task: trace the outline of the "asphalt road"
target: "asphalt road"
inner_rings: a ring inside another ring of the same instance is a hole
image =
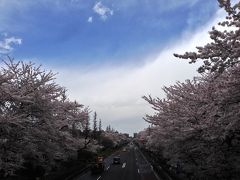
[[[84,174],[78,176],[73,179],[74,180],[160,180],[155,174],[152,167],[148,162],[141,152],[140,152],[138,148],[133,145],[128,145],[125,149],[127,150],[125,151],[121,150],[115,153],[104,160],[105,162],[105,170],[103,173],[99,174],[94,174],[94,175],[89,171]],[[113,157],[117,155],[119,155],[121,159],[121,163],[119,164],[112,164],[113,158]]]

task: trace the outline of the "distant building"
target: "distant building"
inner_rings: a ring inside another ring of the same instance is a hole
[[[133,136],[135,138],[137,138],[137,134],[139,133],[134,133]]]
[[[124,133],[124,135],[128,138],[129,138],[129,134],[128,133]]]

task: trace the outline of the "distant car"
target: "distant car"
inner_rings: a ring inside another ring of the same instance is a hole
[[[113,164],[120,164],[121,162],[121,160],[119,156],[115,156],[113,159]]]
[[[126,152],[127,151],[126,148],[122,148],[124,149],[121,151]]]

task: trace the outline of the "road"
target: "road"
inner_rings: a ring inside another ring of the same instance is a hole
[[[152,167],[137,147],[133,145],[130,145],[125,148],[127,150],[125,151],[121,150],[117,152],[105,159],[105,162],[106,168],[104,172],[100,174],[92,175],[90,171],[87,172],[74,178],[73,180],[160,180],[155,174]],[[112,160],[114,156],[119,155],[121,159],[121,164],[112,164]]]

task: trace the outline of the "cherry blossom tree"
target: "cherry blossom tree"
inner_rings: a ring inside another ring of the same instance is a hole
[[[84,145],[83,140],[79,139],[73,137],[70,130],[76,128],[82,130],[89,114],[89,110],[76,102],[69,101],[66,96],[66,90],[54,82],[54,78],[55,74],[50,71],[48,72],[41,69],[41,66],[36,66],[32,63],[16,62],[10,59],[4,62],[5,66],[1,69],[0,74],[0,130],[1,134],[0,141],[1,146],[0,153],[0,176],[5,176],[14,174],[17,169],[28,166],[37,167],[41,167],[46,172],[50,171],[56,164],[56,160],[66,160],[71,154]]]
[[[222,22],[219,22],[219,26],[224,27],[222,28],[213,27],[209,34],[212,41],[204,46],[202,47],[197,47],[198,52],[186,52],[184,55],[174,54],[177,57],[185,59],[190,59],[190,63],[195,63],[198,59],[203,60],[203,65],[197,71],[201,73],[206,71],[217,72],[223,72],[225,68],[232,67],[239,63],[240,51],[240,40],[239,42],[240,36],[240,2],[237,1],[234,5],[231,0],[218,0],[220,7],[224,8],[227,13],[226,19]]]
[[[190,59],[190,63],[194,63],[198,60],[203,60],[204,64],[198,70],[201,74],[192,80],[187,80],[184,82],[178,82],[174,85],[162,88],[167,98],[160,99],[149,96],[142,97],[152,106],[156,113],[152,115],[146,115],[145,120],[153,125],[150,135],[146,130],[140,136],[145,147],[151,151],[160,152],[167,162],[177,173],[181,172],[183,179],[239,179],[240,155],[240,129],[239,114],[240,90],[239,38],[240,26],[239,17],[240,1],[232,5],[230,0],[219,0],[220,7],[224,8],[228,15],[225,21],[219,23],[219,26],[225,26],[224,30],[220,30],[215,27],[209,33],[212,41],[203,47],[197,47],[198,52],[187,52],[183,55],[174,54],[177,58]]]
[[[111,144],[111,146],[116,147],[120,147],[128,142],[129,142],[129,138],[125,135],[116,131],[110,131],[112,130],[103,132],[102,133],[101,137],[102,136],[104,140],[107,140],[107,144]]]
[[[180,167],[185,174],[192,178],[213,178],[226,179],[239,177],[238,170],[240,161],[233,161],[233,159],[239,159],[240,154],[238,150],[240,146],[239,105],[240,99],[239,84],[240,66],[237,66],[224,72],[216,78],[210,74],[196,78],[192,81],[188,80],[183,83],[179,82],[175,85],[163,88],[166,94],[166,98],[162,99],[149,97],[144,97],[152,106],[156,113],[153,115],[147,115],[145,119],[149,123],[154,124],[155,127],[150,136],[147,129],[145,133],[142,133],[142,138],[146,146],[153,151],[162,151],[164,158],[169,159],[168,163],[173,167]]]

